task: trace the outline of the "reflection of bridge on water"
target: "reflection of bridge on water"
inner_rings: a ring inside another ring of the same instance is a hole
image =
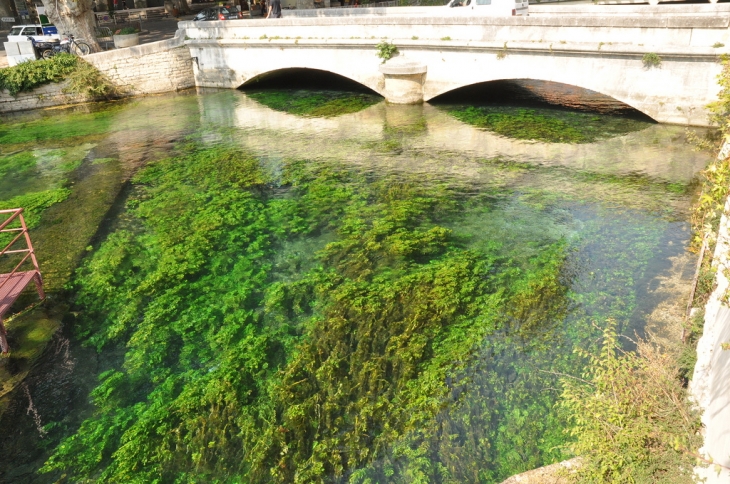
[[[722,68],[717,57],[730,47],[730,5],[702,5],[672,6],[673,15],[653,16],[637,14],[598,16],[594,6],[584,6],[592,13],[583,15],[577,7],[571,7],[570,14],[529,17],[444,17],[432,14],[406,15],[407,9],[389,9],[387,14],[314,17],[294,17],[272,20],[249,20],[218,22],[180,22],[194,61],[197,86],[233,88],[264,81],[270,73],[295,68],[313,69],[334,73],[359,83],[382,95],[390,102],[407,103],[426,101],[459,88],[489,81],[511,79],[536,79],[577,86],[610,96],[661,122],[698,125],[708,125],[706,105],[715,99],[719,89],[716,78]],[[384,39],[398,45],[400,54],[384,63],[376,56],[375,45]],[[650,65],[646,59],[658,60],[660,64]]]

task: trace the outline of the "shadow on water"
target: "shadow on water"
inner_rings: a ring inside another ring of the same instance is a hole
[[[546,81],[523,79],[493,81],[469,85],[443,94],[429,101],[432,104],[507,105],[517,107],[549,107],[605,114],[623,115],[630,118],[647,122],[653,122],[653,120],[639,111],[613,98],[594,91],[566,84]]]
[[[308,69],[295,69],[277,71],[260,76],[246,83],[241,89],[245,91],[249,97],[271,109],[305,117],[333,117],[358,112],[379,102],[383,99],[375,92],[354,81],[338,75],[323,71]]]
[[[249,80],[238,89],[247,92],[262,89],[305,89],[339,91],[360,92],[378,95],[374,91],[357,82],[343,76],[326,71],[301,68],[289,68],[266,73]]]

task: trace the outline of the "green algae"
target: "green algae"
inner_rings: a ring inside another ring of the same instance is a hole
[[[72,288],[77,297],[73,324],[85,342],[107,353],[124,354],[124,364],[107,367],[92,395],[97,411],[78,428],[59,422],[47,422],[49,448],[56,449],[46,468],[71,480],[216,482],[335,482],[496,482],[509,474],[563,458],[563,417],[554,411],[556,379],[543,371],[575,372],[582,362],[570,356],[574,345],[590,347],[597,330],[591,324],[609,313],[628,327],[639,327],[637,295],[652,256],[667,240],[663,235],[676,217],[645,216],[643,203],[653,198],[684,197],[688,187],[654,178],[604,174],[486,159],[479,168],[491,179],[483,184],[425,173],[397,173],[355,167],[336,160],[288,158],[275,162],[227,143],[245,138],[239,129],[207,126],[204,133],[182,138],[181,156],[154,163],[134,178],[131,200],[102,244],[95,240]],[[84,208],[82,233],[94,232],[119,185],[117,155],[95,151],[78,159],[55,152],[54,166],[77,166],[94,174],[80,180],[59,168],[57,180],[70,180],[72,193],[66,201],[48,208],[41,223],[43,253],[61,252],[68,243],[73,256],[50,272],[52,281],[66,280],[89,244],[87,236],[75,240],[71,208]],[[392,149],[373,149],[390,154],[408,153],[411,137],[427,133],[427,124],[384,126]]]
[[[247,96],[274,110],[307,117],[333,117],[358,112],[383,100],[379,96],[372,94],[347,92],[343,91],[318,91],[262,90],[247,92]]]
[[[141,227],[114,233],[86,264],[78,280],[82,335],[99,348],[116,343],[129,346],[123,369],[102,376],[101,386],[92,394],[101,413],[58,448],[45,470],[62,469],[78,477],[99,471],[104,479],[163,479],[192,470],[213,480],[234,472],[253,482],[291,482],[295,474],[309,481],[344,475],[377,457],[389,443],[435,419],[449,391],[445,379],[464,368],[485,336],[508,326],[526,332],[565,311],[561,296],[566,289],[558,280],[564,249],[559,239],[521,260],[502,258],[497,240],[480,250],[465,248],[437,221],[454,216],[462,207],[449,196],[448,186],[420,186],[409,180],[389,178],[372,182],[342,167],[321,167],[302,162],[289,162],[281,179],[292,191],[286,198],[266,193],[267,180],[254,158],[231,149],[211,149],[156,163],[136,177],[140,192],[131,205]],[[270,260],[285,237],[332,232],[311,270],[278,277]],[[212,405],[204,434],[195,431],[200,413]],[[170,428],[172,435],[153,429]]]
[[[114,128],[114,121],[121,106],[110,105],[103,109],[90,112],[60,112],[52,116],[46,115],[37,119],[13,123],[4,123],[0,125],[0,145],[26,145],[37,142],[66,140],[73,143],[76,139],[85,138],[95,135],[107,133]]]
[[[650,123],[616,116],[597,116],[593,114],[551,109],[530,109],[507,107],[479,107],[470,106],[448,109],[448,113],[461,121],[477,127],[486,129],[500,135],[516,139],[540,141],[554,143],[590,143],[595,141],[625,134],[645,128]]]

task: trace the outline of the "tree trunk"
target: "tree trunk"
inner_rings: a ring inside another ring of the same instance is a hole
[[[89,44],[95,53],[100,50],[95,37],[95,20],[92,8],[93,4],[93,0],[42,0],[46,10],[46,14],[51,22],[55,23],[59,33],[64,34],[69,33],[78,39],[82,39]]]
[[[187,0],[172,0],[173,2],[173,6],[178,9],[178,15],[186,15],[191,13],[191,10],[188,4]]]

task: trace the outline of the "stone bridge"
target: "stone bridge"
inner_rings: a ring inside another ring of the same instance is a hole
[[[268,74],[287,69],[300,68],[327,71],[358,82],[396,103],[424,102],[461,87],[495,80],[530,79],[568,84],[610,96],[642,112],[659,122],[707,126],[706,106],[718,94],[719,54],[730,52],[730,4],[669,6],[599,7],[590,5],[566,9],[562,15],[557,7],[541,11],[533,6],[529,17],[468,17],[444,16],[442,7],[371,9],[328,9],[327,13],[314,11],[286,11],[283,19],[206,22],[182,22],[178,25],[192,56],[196,85],[202,87],[238,88],[264,79]],[[382,64],[374,46],[386,39],[399,48],[399,55]],[[660,63],[647,65],[649,59]]]

